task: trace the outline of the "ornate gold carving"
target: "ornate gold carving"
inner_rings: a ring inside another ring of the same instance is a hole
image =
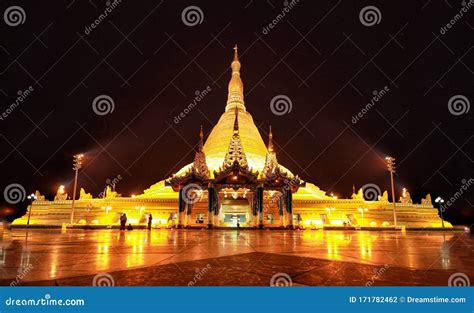
[[[79,199],[83,200],[84,199],[91,199],[93,198],[91,194],[90,193],[86,193],[85,189],[84,188],[80,188],[80,195]]]

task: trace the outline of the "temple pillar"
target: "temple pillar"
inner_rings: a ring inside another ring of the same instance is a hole
[[[285,219],[286,219],[284,207],[283,202],[283,196],[279,195],[278,198],[277,202],[279,215],[280,219],[280,227],[286,227],[286,223]]]
[[[180,188],[179,192],[179,196],[178,215],[178,221],[177,228],[182,228],[183,226],[183,220],[182,222],[183,216],[183,212],[185,211],[186,203],[184,200],[183,194],[183,190],[184,189]]]
[[[249,193],[247,196],[247,200],[249,204],[250,210],[249,214],[248,215],[248,222],[247,222],[249,227],[253,227],[254,225],[254,197],[253,193]]]
[[[208,189],[208,227],[209,229],[213,227],[213,223],[214,207],[214,195],[215,191],[213,187],[209,186]]]
[[[215,194],[214,213],[214,226],[219,226],[219,218],[221,210],[221,203],[222,205],[221,195],[220,197],[218,193],[215,189]]]
[[[191,218],[193,204],[192,203],[188,203],[187,206],[185,220],[185,227],[189,227],[189,222]]]
[[[292,197],[292,193],[291,189],[290,189],[285,192],[285,201],[286,211],[288,219],[287,224],[289,229],[294,229],[293,220],[293,216]]]
[[[258,227],[259,229],[263,229],[264,227],[264,221],[263,203],[263,192],[264,190],[262,186],[258,186],[260,187],[257,187],[257,202],[256,200],[257,205],[258,217],[259,217],[258,221]]]

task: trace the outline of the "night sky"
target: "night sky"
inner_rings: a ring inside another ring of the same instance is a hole
[[[38,189],[52,199],[59,184],[66,185],[67,192],[72,195],[72,155],[85,152],[84,166],[79,177],[79,186],[98,196],[108,181],[121,177],[115,189],[124,195],[139,193],[192,161],[201,124],[206,137],[224,110],[234,44],[238,43],[245,91],[245,103],[266,142],[268,126],[272,125],[279,162],[304,179],[340,197],[350,197],[353,185],[357,188],[370,183],[378,185],[382,191],[389,188],[389,177],[383,157],[390,155],[397,159],[396,188],[407,187],[416,203],[428,193],[449,199],[462,189],[462,195],[446,210],[445,218],[465,226],[474,222],[474,185],[465,186],[474,175],[473,109],[468,110],[474,99],[474,51],[473,46],[474,6],[448,28],[441,30],[462,8],[461,1],[294,1],[151,1],[133,1],[109,2],[110,13],[92,29],[86,30],[107,9],[106,1],[15,1],[0,1],[0,13],[15,5],[22,8],[20,21],[0,19],[0,96],[2,108],[0,154],[1,192],[12,183],[21,184],[28,193]],[[114,102],[114,111],[104,115],[95,114],[92,103],[100,95],[108,95]],[[177,124],[173,119],[192,102],[196,92],[210,87],[210,93]],[[283,95],[291,100],[291,111],[281,115],[273,114],[270,104],[273,98]],[[388,90],[355,124],[352,119],[383,89]],[[360,12],[368,6],[377,7],[375,22],[360,17]],[[8,109],[17,99],[19,90],[28,95],[12,110]],[[181,13],[191,7],[197,14],[197,22]],[[287,11],[282,19],[275,20],[286,5]]]

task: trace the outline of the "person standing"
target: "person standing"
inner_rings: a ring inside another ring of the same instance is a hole
[[[151,230],[152,226],[152,216],[151,212],[148,216],[148,230]]]
[[[120,230],[125,230],[126,228],[127,217],[125,213],[120,217]]]

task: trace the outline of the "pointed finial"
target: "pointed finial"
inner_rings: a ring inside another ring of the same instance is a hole
[[[203,146],[203,129],[201,124],[200,128],[200,132],[199,137],[200,135],[200,140],[199,149],[202,150]]]
[[[238,61],[238,47],[236,43],[233,49],[234,49],[234,61]]]
[[[269,127],[269,133],[268,150],[269,152],[273,152],[274,151],[273,146],[273,137],[271,125]]]

